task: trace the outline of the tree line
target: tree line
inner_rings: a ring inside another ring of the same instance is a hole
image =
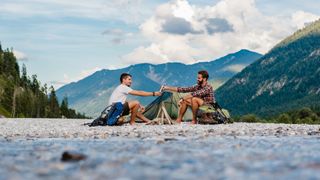
[[[0,115],[7,117],[18,118],[87,118],[85,115],[77,112],[75,110],[68,107],[68,99],[66,96],[62,101],[60,105],[54,88],[53,86],[48,88],[47,84],[41,85],[40,81],[37,79],[37,75],[28,76],[26,67],[23,63],[21,70],[21,72],[12,48],[3,50],[0,42]]]
[[[305,107],[298,109],[293,110],[273,116],[265,118],[261,118],[258,116],[254,114],[249,114],[233,118],[235,122],[239,122],[260,123],[275,123],[296,124],[320,124],[320,107],[318,106],[312,106],[310,107]]]

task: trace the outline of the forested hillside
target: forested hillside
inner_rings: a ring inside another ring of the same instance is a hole
[[[3,50],[0,43],[0,116],[4,117],[35,118],[59,118],[63,117],[68,118],[85,118],[85,114],[76,113],[76,111],[72,109],[68,108],[68,99],[64,98],[60,106],[59,105],[55,90],[52,86],[49,89],[46,84],[42,85],[37,78],[37,75],[28,76],[26,66],[24,65],[22,66],[21,71],[19,65],[15,56],[14,57],[13,49],[7,49]]]
[[[320,107],[320,19],[290,36],[282,41],[261,58],[247,67],[227,82],[216,91],[216,95],[218,100],[222,106],[230,110],[233,115],[257,114],[261,117],[266,117],[305,107]]]

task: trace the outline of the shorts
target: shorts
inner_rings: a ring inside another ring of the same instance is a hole
[[[129,102],[125,102],[123,105],[123,109],[122,116],[125,116],[130,114],[130,109],[128,103]]]

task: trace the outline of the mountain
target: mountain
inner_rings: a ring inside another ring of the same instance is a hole
[[[278,114],[278,113],[306,106],[320,106],[320,20],[319,20],[296,32],[291,36],[282,41],[261,58],[244,69],[239,73],[228,81],[216,91],[216,97],[222,106],[230,110],[233,115],[241,115],[250,113],[254,113],[261,116],[268,116]]]
[[[186,65],[181,63],[169,63],[156,65],[150,64],[139,64],[130,66],[122,69],[112,70],[101,70],[77,82],[66,85],[57,90],[57,96],[61,99],[65,96],[67,96],[69,101],[69,105],[79,111],[85,113],[90,116],[95,116],[106,106],[109,97],[115,87],[119,85],[119,78],[121,73],[126,72],[133,75],[133,89],[149,91],[155,91],[159,90],[160,85],[165,84],[175,86],[188,86],[196,83],[196,76],[198,71],[203,69],[208,70],[210,77],[210,82],[216,87],[220,86],[223,83],[246,66],[258,59],[263,55],[246,50],[241,50],[241,51],[234,53],[210,62],[202,62],[190,65]],[[138,99],[142,104],[146,105],[154,99],[154,97],[134,97],[134,99]]]

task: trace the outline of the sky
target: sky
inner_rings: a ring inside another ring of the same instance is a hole
[[[3,48],[12,48],[20,65],[25,64],[29,75],[36,74],[41,82],[58,88],[66,84],[77,81],[101,69],[116,69],[139,63],[146,63],[159,64],[169,62],[179,62],[191,64],[203,61],[209,61],[243,49],[247,49],[264,54],[280,41],[306,25],[320,18],[320,0],[188,0],[89,0],[0,0],[0,40]]]

